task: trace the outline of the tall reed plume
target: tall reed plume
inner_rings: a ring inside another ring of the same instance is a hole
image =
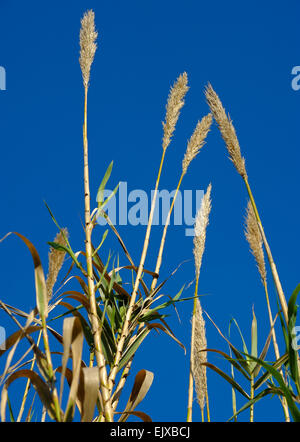
[[[206,138],[211,126],[212,122],[212,115],[208,114],[202,118],[202,120],[198,122],[193,134],[188,142],[187,148],[182,163],[182,173],[185,174],[190,164],[197,155],[205,143]]]
[[[171,89],[169,95],[166,107],[166,111],[165,122],[163,122],[163,140],[162,145],[164,152],[170,144],[178,119],[180,114],[180,111],[184,104],[184,98],[189,88],[188,85],[188,80],[187,73],[185,72],[180,75],[174,85]]]
[[[91,65],[92,65],[97,47],[96,41],[98,34],[95,29],[95,25],[94,20],[95,18],[93,10],[88,10],[84,15],[81,21],[80,38],[80,56],[79,61],[82,73],[83,82],[85,87],[88,87],[90,76]]]
[[[229,116],[226,115],[226,113],[218,96],[215,92],[210,84],[206,87],[206,98],[212,113],[217,123],[228,150],[230,158],[235,166],[239,174],[243,177],[247,177],[247,174],[245,166],[245,159],[242,157],[239,142],[236,133],[235,129]]]

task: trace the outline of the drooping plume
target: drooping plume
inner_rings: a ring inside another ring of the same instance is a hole
[[[184,98],[189,88],[187,84],[188,80],[186,72],[180,75],[171,89],[169,95],[166,110],[165,122],[163,122],[163,141],[162,145],[164,152],[169,145],[177,123],[180,113],[180,111],[184,104]]]
[[[193,159],[196,157],[200,150],[203,146],[206,138],[211,126],[212,120],[212,116],[213,115],[209,114],[205,116],[199,121],[197,125],[193,134],[188,142],[187,148],[182,163],[182,171],[184,175],[187,171],[188,167]]]
[[[247,178],[247,175],[245,167],[245,159],[241,155],[240,147],[238,139],[236,134],[235,129],[230,118],[228,117],[218,96],[210,84],[209,84],[206,89],[205,93],[208,104],[215,119],[217,123],[222,136],[225,142],[230,158],[234,164],[238,172],[242,177]]]
[[[94,14],[93,10],[88,10],[84,15],[81,21],[80,38],[80,56],[79,61],[82,73],[83,81],[85,87],[88,87],[89,83],[91,66],[93,62],[95,53],[97,48],[96,40],[98,35],[95,29]]]

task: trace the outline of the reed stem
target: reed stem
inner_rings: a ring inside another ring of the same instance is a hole
[[[155,269],[156,276],[153,278],[150,291],[151,290],[152,291],[155,289],[159,275],[159,273],[162,261],[163,251],[164,249],[167,230],[170,223],[170,220],[171,216],[175,203],[182,181],[183,178],[185,174],[186,173],[182,172],[171,204],[167,217],[165,224],[161,241]]]
[[[85,86],[84,103],[84,114],[83,137],[84,159],[84,188],[85,196],[84,200],[85,204],[85,230],[86,238],[85,242],[86,250],[86,254],[87,274],[89,294],[90,310],[90,316],[94,339],[95,353],[98,368],[99,368],[100,386],[103,402],[105,419],[108,423],[113,421],[113,415],[110,400],[110,396],[108,387],[108,383],[105,360],[102,350],[100,333],[99,320],[97,312],[97,307],[95,295],[95,291],[92,258],[92,245],[91,238],[93,226],[91,221],[90,204],[89,170],[88,157],[87,121],[87,107],[88,85]]]

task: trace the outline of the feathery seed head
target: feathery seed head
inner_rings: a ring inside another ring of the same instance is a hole
[[[199,277],[203,254],[204,253],[206,237],[206,229],[208,225],[209,221],[209,216],[211,209],[211,197],[210,199],[211,191],[211,185],[210,183],[205,194],[203,197],[201,206],[196,216],[195,224],[194,231],[195,229],[194,244],[194,250],[193,250],[195,262],[195,267],[196,277]]]
[[[186,72],[180,75],[171,89],[169,95],[166,110],[165,122],[163,122],[163,141],[162,145],[164,152],[169,145],[177,123],[180,113],[180,111],[184,104],[184,98],[189,88],[187,84],[188,80]]]
[[[205,93],[208,104],[215,119],[218,125],[220,131],[229,153],[230,158],[234,164],[238,172],[243,178],[247,178],[247,175],[245,165],[245,159],[241,155],[240,147],[236,133],[235,129],[229,116],[227,116],[220,99],[210,84],[206,88]]]
[[[49,254],[49,263],[48,274],[46,282],[46,286],[48,294],[48,299],[52,298],[53,288],[57,279],[60,270],[63,264],[66,252],[59,250],[55,249],[51,246]],[[68,238],[68,229],[62,229],[64,233],[60,232],[55,236],[54,242],[62,246],[66,246],[66,242],[64,236]]]
[[[255,259],[263,284],[266,282],[266,270],[262,239],[253,208],[250,200],[249,199],[246,211],[246,224],[245,235],[250,247],[250,249]]]
[[[186,173],[189,166],[192,161],[197,155],[205,143],[205,140],[210,129],[212,122],[212,114],[208,114],[202,118],[202,120],[198,122],[193,134],[188,142],[187,148],[182,163],[182,171],[184,175]]]
[[[196,302],[195,323],[194,348],[192,349],[193,367],[193,374],[197,396],[197,400],[202,411],[203,411],[205,405],[205,401],[207,388],[207,382],[206,367],[203,363],[207,362],[207,351],[200,351],[207,348],[206,331],[205,326],[205,322],[203,317],[201,305],[198,298]]]
[[[94,20],[95,16],[93,11],[90,10],[86,12],[81,20],[80,39],[80,56],[79,61],[82,73],[84,87],[87,88],[89,84],[91,66],[93,62],[97,46],[95,42],[98,35],[95,29],[95,24]]]

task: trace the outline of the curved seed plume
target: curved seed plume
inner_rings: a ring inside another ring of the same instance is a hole
[[[252,205],[249,199],[246,211],[246,226],[245,235],[250,247],[252,253],[255,259],[262,281],[262,282],[266,282],[266,270],[262,239],[261,235],[254,212]]]
[[[47,278],[46,282],[46,286],[49,300],[52,296],[53,288],[57,280],[58,275],[63,263],[66,253],[65,251],[55,249],[51,246],[49,254],[49,266]],[[66,246],[66,242],[63,236],[68,237],[68,229],[62,229],[64,233],[60,232],[55,236],[54,242],[62,246]]]
[[[222,105],[221,101],[216,93],[210,84],[206,88],[205,93],[208,104],[215,119],[217,123],[222,136],[225,142],[230,158],[234,164],[238,172],[243,178],[247,178],[247,175],[245,165],[245,159],[241,155],[240,147],[236,133],[235,129],[229,116],[227,116],[225,110]]]
[[[204,409],[207,390],[207,382],[206,367],[203,363],[207,362],[207,352],[202,350],[207,349],[206,331],[205,326],[205,322],[203,318],[202,310],[201,305],[198,298],[196,302],[195,323],[194,342],[194,346],[192,350],[193,364],[193,375],[197,397],[197,400],[202,411]]]
[[[209,216],[211,209],[211,197],[210,199],[211,191],[211,185],[210,183],[202,200],[201,206],[196,216],[195,225],[194,247],[193,254],[194,252],[195,265],[196,277],[199,278],[200,271],[202,260],[203,255],[205,247],[206,235],[206,229],[208,225],[209,221]]]
[[[212,114],[207,114],[209,115],[204,116],[201,121],[199,121],[197,125],[193,134],[188,142],[187,149],[182,162],[182,173],[185,174],[189,166],[192,161],[197,155],[205,143],[205,140],[210,129],[212,122]]]
[[[93,62],[95,53],[97,48],[97,44],[95,42],[97,38],[98,34],[95,29],[94,14],[92,10],[86,12],[81,20],[80,39],[80,56],[79,61],[82,73],[83,81],[85,87],[87,88],[89,84],[91,66]]]
[[[171,89],[169,95],[166,110],[165,122],[163,122],[163,141],[162,145],[164,152],[170,144],[180,113],[180,111],[184,104],[184,98],[189,88],[187,84],[188,80],[186,71],[180,75]]]

